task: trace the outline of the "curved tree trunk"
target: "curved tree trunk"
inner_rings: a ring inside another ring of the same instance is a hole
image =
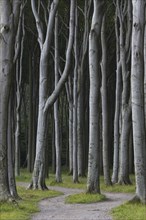
[[[33,175],[31,184],[27,187],[36,189],[37,188],[46,189],[45,180],[45,153],[47,121],[47,114],[49,109],[54,103],[57,99],[66,81],[69,74],[71,59],[71,54],[73,45],[74,33],[74,17],[75,1],[71,0],[70,7],[70,19],[69,38],[68,45],[66,53],[66,61],[63,73],[54,90],[48,98],[47,90],[48,92],[47,84],[48,64],[49,52],[50,52],[52,36],[53,32],[52,31],[54,27],[55,17],[58,8],[59,0],[54,0],[51,4],[51,8],[49,12],[48,24],[47,25],[46,36],[44,36],[40,14],[37,11],[36,2],[35,0],[31,0],[32,8],[36,22],[39,37],[38,38],[39,43],[41,51],[40,63],[40,67],[39,90],[39,100],[38,123],[37,131],[36,150],[36,154]]]

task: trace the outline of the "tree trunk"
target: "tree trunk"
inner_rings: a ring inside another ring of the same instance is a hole
[[[118,44],[122,43],[121,40],[123,36],[121,30],[120,32],[121,36],[119,38],[118,23],[118,7],[116,7],[116,18],[115,23],[116,41],[116,52],[117,64],[116,81],[116,89],[115,108],[114,125],[114,148],[113,165],[112,183],[117,183],[118,181],[119,163],[119,154],[120,136],[120,121],[121,105],[121,101],[122,83],[122,73],[120,55],[120,45]],[[119,1],[117,0],[117,5]]]
[[[129,1],[125,1],[123,6],[120,5],[119,0],[117,4],[118,11],[118,15],[120,26],[120,35],[119,39],[120,56],[122,72],[122,79],[123,85],[122,83],[123,90],[122,88],[121,117],[121,128],[120,147],[120,157],[119,174],[119,178],[118,182],[121,184],[131,184],[131,182],[129,176],[129,143],[131,124],[131,109],[130,88],[130,72],[129,68],[131,60],[130,61],[131,47],[132,19],[132,4],[131,0],[127,0]],[[124,16],[123,8],[127,7],[127,11],[124,18]]]
[[[56,182],[62,182],[61,171],[61,146],[60,131],[59,114],[59,103],[57,99],[56,102],[54,104],[54,114],[55,132],[55,140],[56,158]],[[58,36],[58,14],[56,14],[55,21],[55,88],[57,84],[59,79],[59,53]]]
[[[88,49],[89,28],[89,24],[90,12],[92,0],[88,1],[85,1],[84,10],[84,26],[83,41],[80,53],[79,66],[78,75],[79,73],[78,80],[78,95],[77,114],[78,118],[77,119],[77,128],[78,148],[78,175],[81,176],[85,176],[85,148],[86,144],[85,137],[86,137],[85,130],[86,130],[85,123],[85,113],[86,115],[85,108],[86,108],[85,104],[86,88],[85,83],[87,76],[88,73],[87,70],[85,63],[87,61]]]
[[[15,175],[15,169],[14,171],[15,163],[15,155],[14,138],[14,115],[13,113],[14,109],[12,105],[12,102],[13,92],[11,92],[9,103],[8,122],[8,132],[7,136],[8,142],[8,172],[9,188],[11,196],[15,199],[20,199],[20,197],[18,195],[16,186]]]
[[[79,57],[78,50],[78,17],[77,6],[76,4],[75,21],[75,29],[74,46],[74,51],[75,63],[74,72],[73,89],[73,182],[76,183],[78,182],[78,166],[77,153],[78,149],[77,140],[77,89],[78,71],[78,61]]]
[[[0,3],[0,36],[0,64],[1,62],[0,69],[0,132],[0,165],[1,169],[0,170],[0,201],[6,200],[9,199],[10,195],[8,183],[7,157],[8,144],[7,141],[7,136],[8,114],[8,106],[10,90],[12,83],[12,71],[14,55],[15,36],[17,31],[20,8],[20,5],[21,1],[15,0],[11,3],[7,0],[1,0]]]
[[[73,104],[71,103],[69,103],[69,174],[72,174],[73,172]]]
[[[28,121],[28,145],[27,166],[27,170],[30,172],[32,172],[32,158],[33,150],[32,152],[33,146],[33,131],[34,133],[33,128],[34,130],[33,125],[33,113],[34,111],[33,106],[34,108],[33,101],[33,83],[32,79],[33,81],[32,74],[32,61],[31,54],[30,52],[29,59],[29,104]]]
[[[132,0],[133,6],[133,21],[132,44],[132,73],[131,80],[132,102],[132,119],[133,131],[134,153],[135,174],[136,178],[136,199],[140,200],[142,203],[146,204],[146,170],[145,162],[146,140],[145,135],[144,112],[144,94],[143,90],[144,68],[144,50],[144,23],[145,19],[144,14],[145,6],[145,2],[144,0],[140,0],[138,1]]]
[[[33,174],[32,181],[28,188],[32,188],[36,189],[37,188],[46,189],[45,180],[45,152],[46,138],[47,118],[47,114],[50,107],[54,104],[58,97],[66,81],[69,74],[70,67],[71,61],[71,55],[73,43],[74,29],[74,11],[75,5],[73,0],[71,1],[70,18],[69,38],[68,45],[66,53],[66,60],[65,67],[63,73],[52,94],[48,97],[47,77],[48,71],[48,61],[50,49],[51,48],[52,30],[54,26],[55,16],[58,8],[59,0],[54,0],[51,5],[51,10],[50,8],[46,36],[45,36],[42,28],[42,24],[40,19],[40,15],[38,14],[35,0],[31,0],[32,8],[35,17],[39,38],[38,37],[39,42],[41,51],[40,63],[40,67],[39,90],[39,100],[38,123],[37,132],[36,151],[36,155]]]
[[[101,64],[102,76],[102,113],[102,141],[103,159],[103,167],[104,177],[104,181],[106,185],[111,185],[110,171],[109,158],[109,136],[108,129],[109,131],[108,109],[107,90],[107,50],[105,34],[105,15],[104,15],[102,23],[101,37],[102,51],[102,60]]]
[[[87,188],[87,192],[92,193],[100,193],[99,173],[100,171],[100,135],[99,124],[100,110],[99,106],[100,98],[99,100],[100,91],[100,87],[99,83],[100,79],[99,68],[99,45],[98,43],[100,38],[103,13],[103,5],[104,1],[98,0],[94,0],[94,10],[93,14],[91,27],[89,39],[89,62],[90,86],[89,107],[89,154],[88,167]]]

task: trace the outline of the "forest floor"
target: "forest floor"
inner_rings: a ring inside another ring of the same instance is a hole
[[[106,200],[101,202],[88,204],[66,204],[65,201],[65,197],[82,192],[83,192],[83,190],[77,189],[73,189],[56,186],[49,186],[50,191],[51,190],[56,190],[64,193],[64,195],[58,197],[46,199],[42,200],[39,204],[39,206],[40,212],[35,214],[32,216],[32,220],[112,220],[112,217],[110,213],[112,209],[118,206],[131,199],[133,195],[124,193],[102,193],[106,196]],[[26,186],[26,183],[19,183],[19,185],[24,186]]]

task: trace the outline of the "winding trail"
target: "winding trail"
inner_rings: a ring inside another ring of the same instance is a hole
[[[79,193],[84,191],[82,190],[76,189],[72,189],[54,186],[55,187],[49,187],[50,190],[56,190],[64,193],[64,195],[53,198],[46,199],[41,201],[39,204],[40,212],[32,216],[32,220],[112,220],[112,218],[110,214],[111,209],[122,204],[123,203],[132,198],[133,195],[129,194],[121,193],[104,193],[107,199],[107,200],[102,202],[89,204],[65,204],[64,199],[65,201],[65,197],[69,195]]]

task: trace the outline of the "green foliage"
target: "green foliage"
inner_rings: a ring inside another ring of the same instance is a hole
[[[38,190],[34,191],[30,190],[26,190],[26,189],[22,187],[18,187],[18,193],[22,199],[17,203],[0,203],[0,219],[5,220],[10,220],[21,219],[26,220],[30,219],[31,214],[32,214],[39,211],[38,204],[39,201],[46,198],[49,198],[57,196],[62,195],[62,193],[55,191],[47,190],[49,191],[42,191]]]
[[[81,204],[85,203],[86,204],[99,202],[105,200],[105,196],[100,194],[96,194],[84,193],[81,193],[77,194],[71,195],[67,197],[66,196],[65,202],[68,203],[74,204],[75,203],[83,203]]]
[[[146,219],[146,206],[139,203],[135,203],[129,202],[127,203],[126,203],[118,207],[113,209],[112,211],[112,215],[114,219],[115,220],[144,220]]]

